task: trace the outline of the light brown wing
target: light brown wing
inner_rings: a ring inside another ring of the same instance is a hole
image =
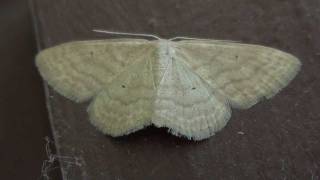
[[[44,50],[39,53],[36,58],[36,64],[43,78],[57,91],[61,94],[70,99],[80,102],[87,100],[98,93],[103,88],[121,73],[125,72],[128,67],[138,61],[145,60],[154,56],[157,51],[156,47],[153,42],[144,40],[124,39],[120,39],[116,40],[99,40],[71,42],[63,44],[50,48]]]
[[[94,99],[88,109],[90,120],[96,127],[104,133],[113,136],[121,136],[138,130],[150,124],[153,111],[153,106],[155,89],[151,61],[157,60],[152,58],[146,61],[141,61],[133,65],[125,72],[120,75],[111,82],[106,89],[102,90]]]
[[[243,44],[224,41],[198,41],[195,40],[191,41],[180,41],[175,43],[176,58],[187,63],[189,67],[207,83],[210,85],[213,91],[222,95],[230,102],[233,107],[238,108],[248,108],[255,104],[263,97],[269,98],[273,96],[290,82],[296,75],[300,68],[300,61],[295,57],[289,54],[279,50],[267,47],[256,45]]]
[[[186,136],[187,138],[195,140],[201,140],[210,137],[225,126],[231,115],[231,112],[228,104],[221,99],[218,94],[213,93],[206,83],[201,80],[198,75],[193,72],[182,62],[173,58],[169,63],[166,71],[158,87],[154,107],[154,113],[152,121],[157,127],[168,127],[173,134]]]

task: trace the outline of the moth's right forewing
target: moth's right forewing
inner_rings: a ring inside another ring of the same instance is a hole
[[[295,77],[300,68],[301,63],[297,58],[292,55],[276,49],[263,46],[219,41],[182,41],[177,43],[176,47],[177,57],[186,62],[192,70],[200,76],[204,81],[210,85],[213,91],[222,95],[230,102],[233,107],[238,108],[248,108],[255,104],[263,97],[270,98],[283,88],[288,85],[291,80]]]

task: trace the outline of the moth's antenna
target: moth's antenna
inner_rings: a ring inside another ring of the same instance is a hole
[[[209,40],[207,39],[196,38],[186,37],[174,37],[167,40],[171,41],[178,40],[180,39],[181,40]]]
[[[155,35],[149,34],[132,33],[118,32],[113,31],[101,30],[97,29],[93,29],[92,31],[100,33],[112,34],[119,35],[126,35],[135,36],[150,37],[160,40],[161,40],[161,38]]]
[[[240,43],[240,41],[226,40],[222,40],[210,39],[198,38],[186,37],[180,36],[182,37],[175,37],[168,39],[169,41],[180,40],[196,40],[209,41],[207,40],[218,42],[223,42],[236,43]]]

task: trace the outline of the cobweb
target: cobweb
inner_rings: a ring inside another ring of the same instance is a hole
[[[51,146],[55,145],[54,144],[52,140],[51,141],[49,137],[44,138],[46,142],[45,147],[47,158],[47,159],[43,161],[41,169],[41,174],[38,180],[52,180],[53,174],[57,174],[58,171],[60,171],[60,167],[62,164],[64,168],[63,175],[64,179],[68,180],[72,175],[73,170],[76,166],[80,166],[82,165],[81,161],[82,162],[80,158],[69,156],[61,156],[56,154],[52,152]]]

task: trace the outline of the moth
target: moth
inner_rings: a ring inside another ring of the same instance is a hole
[[[36,56],[36,64],[43,79],[58,92],[64,96],[76,102],[91,101],[88,110],[90,122],[102,132],[114,137],[125,135],[136,131],[150,125],[158,127],[167,127],[170,133],[179,136],[184,136],[189,139],[200,140],[208,138],[225,127],[231,116],[231,108],[246,109],[251,107],[263,98],[269,99],[286,86],[295,77],[301,66],[300,61],[292,55],[276,49],[259,45],[245,44],[235,42],[204,39],[175,38],[168,40],[159,38],[155,40],[136,39],[132,38],[79,41],[69,42],[43,50]]]

